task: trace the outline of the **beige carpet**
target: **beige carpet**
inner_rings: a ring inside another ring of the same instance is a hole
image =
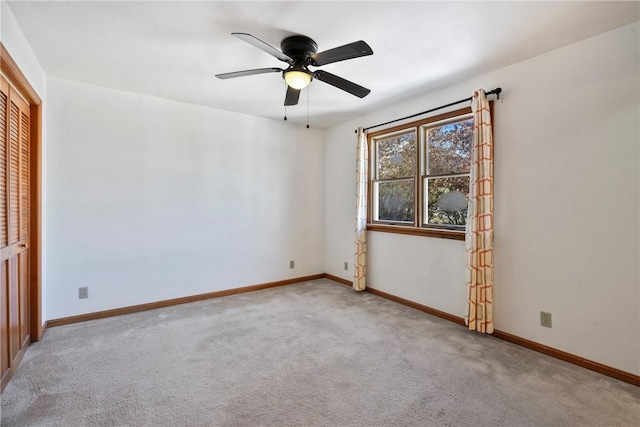
[[[89,426],[584,426],[640,426],[640,389],[488,336],[468,332],[465,328],[366,293],[355,293],[349,288],[327,280],[310,282],[50,329],[43,340],[29,348],[15,376],[2,395],[2,426]]]

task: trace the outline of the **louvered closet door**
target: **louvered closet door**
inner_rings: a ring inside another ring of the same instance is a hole
[[[17,365],[18,357],[29,343],[30,338],[29,329],[29,204],[29,106],[9,85],[3,77],[0,83],[0,276],[2,318],[0,323],[2,339],[1,360],[1,372],[2,378]]]

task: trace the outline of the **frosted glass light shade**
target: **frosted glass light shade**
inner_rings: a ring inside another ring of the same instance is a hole
[[[297,71],[289,71],[285,73],[284,78],[286,82],[291,88],[296,89],[302,89],[309,85],[311,81],[311,76],[307,73],[301,71]]]

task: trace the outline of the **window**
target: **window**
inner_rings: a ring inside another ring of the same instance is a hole
[[[467,216],[470,175],[470,158],[473,135],[473,119],[470,107],[389,129],[369,134],[370,170],[369,202],[370,207],[368,230],[381,231],[442,237],[463,240]]]
[[[374,195],[375,217],[377,221],[407,224],[413,224],[415,220],[415,213],[417,158],[417,147],[415,130],[395,135],[389,135],[375,141],[376,174],[377,178],[374,182]]]

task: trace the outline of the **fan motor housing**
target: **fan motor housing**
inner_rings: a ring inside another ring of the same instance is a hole
[[[308,37],[301,35],[295,35],[285,38],[281,43],[281,48],[282,52],[297,62],[301,61],[305,62],[309,57],[317,52],[317,45],[315,41]]]

